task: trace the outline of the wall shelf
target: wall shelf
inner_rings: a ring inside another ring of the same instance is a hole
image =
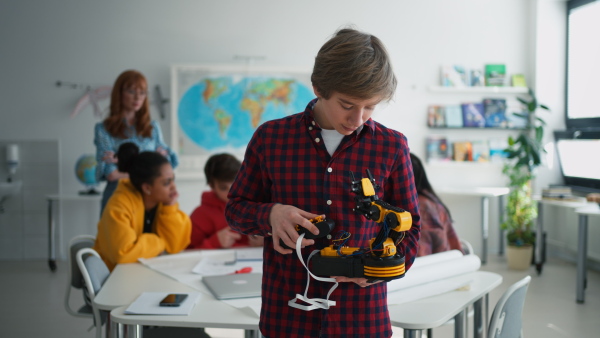
[[[485,86],[477,87],[454,87],[432,86],[428,86],[428,90],[431,92],[440,93],[467,94],[528,94],[528,87],[483,87]]]

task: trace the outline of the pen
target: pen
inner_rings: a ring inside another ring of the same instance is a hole
[[[252,267],[245,267],[239,270],[237,270],[233,273],[235,274],[250,273],[252,271]]]

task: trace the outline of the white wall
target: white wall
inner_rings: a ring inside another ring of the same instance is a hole
[[[426,86],[438,84],[440,64],[458,63],[477,68],[491,62],[506,63],[509,73],[524,73],[530,84],[535,84],[532,43],[543,34],[530,25],[538,11],[535,5],[542,0],[429,0],[416,1],[381,0],[279,1],[137,0],[119,1],[31,0],[27,1],[5,1],[0,4],[0,79],[0,103],[0,139],[59,139],[61,146],[60,190],[67,194],[81,189],[73,174],[73,164],[82,153],[94,153],[92,125],[100,120],[88,109],[71,120],[69,114],[83,93],[81,89],[58,88],[54,85],[57,80],[88,84],[92,86],[110,85],[121,71],[132,67],[141,71],[148,77],[151,86],[160,85],[163,93],[170,93],[169,65],[177,63],[235,63],[234,55],[266,55],[265,65],[311,67],[319,47],[341,26],[352,24],[381,38],[388,48],[399,82],[396,100],[376,114],[375,119],[406,134],[412,151],[425,158],[425,137],[431,132],[426,126],[426,106],[439,99],[426,91]],[[470,185],[500,185],[504,183],[499,166],[470,166],[428,168],[433,184]],[[448,202],[457,208],[452,213],[463,218],[459,233],[478,239],[478,210],[457,200]],[[184,209],[189,212],[198,201],[203,184],[180,182]],[[487,138],[487,131],[469,131],[469,138]],[[170,129],[168,118],[160,121],[166,140]],[[549,170],[549,183],[556,179],[558,169]],[[550,128],[562,128],[561,121],[552,121]],[[491,239],[490,249],[495,250],[496,237]],[[553,104],[540,92],[540,100]],[[153,118],[160,119],[154,107]],[[556,110],[554,114],[562,117],[562,111]]]

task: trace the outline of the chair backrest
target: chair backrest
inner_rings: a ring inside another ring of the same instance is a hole
[[[80,289],[84,286],[83,278],[79,268],[76,262],[76,255],[79,250],[85,248],[93,248],[95,241],[95,237],[90,235],[82,235],[74,237],[70,242],[69,247],[69,281],[71,286],[75,288]]]
[[[89,295],[92,300],[98,292],[110,274],[109,270],[96,251],[90,248],[84,248],[79,250],[76,257],[78,266],[80,270]]]
[[[465,255],[474,254],[474,250],[471,244],[467,241],[463,239],[460,239],[460,242],[462,250]]]
[[[83,248],[78,251],[76,257],[77,264],[83,277],[86,293],[89,298],[89,301],[92,308],[94,320],[94,324],[96,327],[96,337],[99,338],[102,336],[102,325],[106,322],[107,314],[106,312],[101,312],[98,308],[93,305],[93,300],[111,273],[108,268],[97,252],[91,248]]]
[[[67,312],[73,316],[80,317],[92,317],[91,307],[82,307],[78,310],[72,308],[70,302],[71,293],[73,288],[83,290],[84,285],[83,277],[76,261],[76,254],[80,249],[93,247],[95,240],[94,236],[88,235],[79,235],[70,240],[68,251],[68,281],[67,283],[64,301],[64,305]]]
[[[521,337],[522,329],[522,314],[524,306],[526,294],[531,277],[527,276],[509,287],[502,296],[496,305],[492,314],[488,331],[488,338],[510,338]]]

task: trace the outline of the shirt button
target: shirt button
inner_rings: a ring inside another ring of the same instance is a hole
[[[330,174],[333,170],[330,166],[327,170]]]
[[[313,130],[313,127],[311,126],[307,129],[312,130]]]
[[[327,202],[328,205],[331,205],[332,203],[331,199],[330,201],[329,199]]]
[[[318,144],[320,142],[320,138],[316,138],[315,140]]]
[[[312,125],[316,125],[316,122],[314,121],[312,121]]]

